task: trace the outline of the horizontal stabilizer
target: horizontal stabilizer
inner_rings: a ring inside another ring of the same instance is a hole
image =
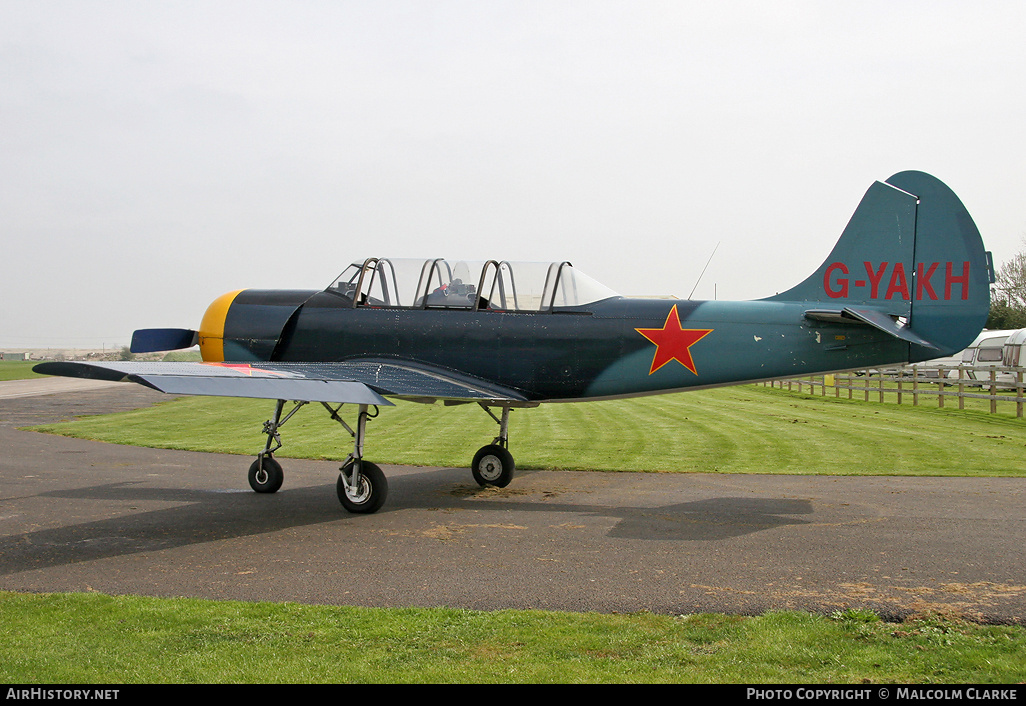
[[[143,353],[187,349],[198,344],[198,333],[192,330],[173,328],[162,328],[160,329],[148,329],[136,330],[133,334],[130,349],[131,353]]]
[[[903,325],[893,316],[874,309],[858,307],[847,307],[837,310],[829,310],[819,309],[806,311],[805,316],[810,319],[832,323],[863,324],[869,325],[901,340],[921,346],[933,349],[938,348],[934,344],[919,336],[909,328]]]

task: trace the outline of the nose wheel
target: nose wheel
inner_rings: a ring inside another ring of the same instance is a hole
[[[283,467],[269,454],[262,454],[250,466],[248,474],[249,484],[254,491],[260,493],[273,493],[280,489],[284,479]]]
[[[279,430],[306,402],[296,402],[294,407],[288,413],[283,416],[285,400],[277,400],[273,418],[264,423],[263,432],[267,437],[264,449],[258,454],[257,458],[251,465],[248,472],[248,480],[251,487],[257,493],[275,493],[281,488],[284,478],[282,466],[273,458],[273,453],[282,447],[281,438]]]

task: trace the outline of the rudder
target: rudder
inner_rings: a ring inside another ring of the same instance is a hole
[[[978,228],[962,203],[952,190],[939,180],[924,172],[908,171],[893,175],[887,182],[917,196],[918,202],[914,263],[914,285],[911,291],[912,314],[909,323],[910,328],[943,351],[942,353],[913,347],[910,361],[924,360],[957,352],[968,346],[984,327],[990,308],[990,286],[994,281],[994,269],[991,254],[986,251]]]
[[[969,345],[985,324],[990,305],[989,285],[993,282],[993,266],[974,222],[956,195],[943,183],[924,172],[906,171],[870,186],[833,250],[816,272],[796,287],[769,299],[808,302],[811,318],[838,317],[869,324],[910,343],[909,361],[925,360],[957,352]]]

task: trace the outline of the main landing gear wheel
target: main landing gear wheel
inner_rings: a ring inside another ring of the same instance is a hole
[[[249,469],[248,478],[251,488],[258,493],[273,493],[279,490],[283,482],[284,473],[281,466],[271,455],[264,455],[252,463]]]
[[[514,459],[507,449],[497,444],[482,447],[475,455],[471,468],[474,479],[480,486],[487,486],[506,487],[512,480],[515,469]]]
[[[355,490],[352,486],[351,479],[356,461],[351,461],[341,467],[336,486],[338,497],[341,503],[349,512],[367,514],[376,512],[383,504],[387,498],[388,488],[387,479],[379,467],[373,463],[360,460],[359,464],[360,470]]]

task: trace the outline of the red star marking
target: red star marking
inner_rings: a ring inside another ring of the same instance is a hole
[[[662,328],[654,329],[648,329],[636,328],[637,332],[656,345],[656,349],[649,374],[654,373],[672,360],[676,360],[691,372],[697,375],[697,371],[689,348],[710,333],[712,329],[682,329],[676,304],[671,309]]]

